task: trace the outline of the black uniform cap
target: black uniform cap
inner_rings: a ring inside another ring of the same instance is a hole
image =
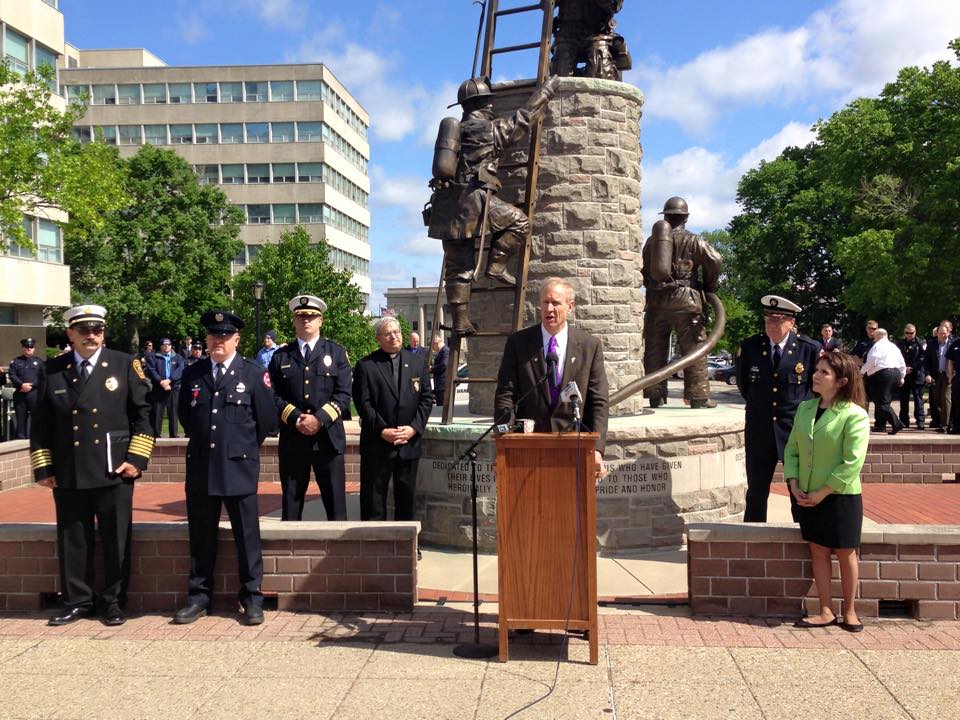
[[[214,335],[220,334],[227,335],[238,332],[244,328],[244,322],[237,315],[225,310],[211,310],[204,313],[201,317],[200,322],[206,329],[209,334]]]
[[[35,339],[31,338],[23,338],[20,342],[21,346],[25,348],[33,348],[37,345]]]

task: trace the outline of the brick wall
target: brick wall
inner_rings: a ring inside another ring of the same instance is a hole
[[[148,469],[144,474],[142,482],[183,482],[187,439],[160,438],[156,443]],[[0,492],[30,484],[33,480],[30,465],[28,440],[0,443]],[[359,482],[359,425],[355,422],[345,423],[346,437],[345,469],[347,482]],[[279,482],[278,465],[278,438],[268,438],[261,449],[260,482]]]
[[[861,475],[861,481],[865,483],[938,483],[949,481],[960,481],[960,437],[929,434],[922,436],[914,434],[903,436],[872,435]],[[782,466],[778,466],[774,481],[783,481]]]
[[[809,550],[796,526],[768,524],[696,524],[689,526],[688,561],[689,600],[693,614],[800,617],[805,604],[807,612],[817,612],[819,607],[813,582]],[[943,526],[885,525],[882,530],[864,530],[862,537],[860,572],[857,595],[857,612],[864,617],[879,617],[881,601],[906,601],[910,612],[918,619],[958,619],[960,608],[960,528]],[[832,590],[835,614],[839,614],[841,593],[838,566],[834,560]]]
[[[412,522],[356,523],[284,523],[264,521],[261,526],[264,560],[264,594],[277,599],[278,609],[326,611],[411,611],[417,599],[416,537],[420,524]],[[186,523],[142,523],[134,525],[128,609],[135,611],[173,612],[185,603],[187,578],[190,566]],[[0,525],[0,611],[38,611],[43,594],[60,592],[54,524]],[[218,609],[228,611],[237,607],[236,551],[227,522],[220,529],[214,603]],[[98,541],[96,583],[100,588],[103,579]]]

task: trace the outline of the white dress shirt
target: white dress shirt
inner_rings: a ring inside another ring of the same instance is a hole
[[[901,383],[906,377],[906,365],[902,354],[899,348],[887,338],[882,338],[874,343],[867,355],[866,360],[860,372],[870,377],[882,369],[899,369]]]
[[[75,349],[73,352],[75,362],[77,367],[79,368],[85,360],[90,364],[90,372],[92,372],[100,357],[103,346],[100,346],[89,359],[83,358]]]

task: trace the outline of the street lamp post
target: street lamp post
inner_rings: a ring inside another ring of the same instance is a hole
[[[260,308],[263,297],[264,287],[264,283],[258,279],[251,285],[251,291],[255,305],[255,322],[258,344],[262,339],[260,313]]]

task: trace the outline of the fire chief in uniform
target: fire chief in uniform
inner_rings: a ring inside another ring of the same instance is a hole
[[[288,305],[292,313],[296,339],[277,350],[271,359],[269,369],[280,426],[278,453],[282,494],[282,520],[301,520],[312,466],[328,520],[347,520],[344,470],[345,434],[342,418],[349,415],[351,391],[351,369],[344,348],[320,335],[326,303],[314,296],[302,295],[292,298]]]
[[[263,441],[276,425],[269,377],[261,366],[238,355],[239,333],[244,324],[240,318],[226,311],[207,311],[200,320],[207,329],[209,356],[191,365],[183,374],[178,405],[181,421],[189,438],[186,462],[186,494],[191,561],[187,605],[176,613],[175,623],[188,624],[208,613],[213,593],[218,530],[222,506],[226,506],[237,551],[240,583],[239,598],[247,625],[263,623],[263,598],[261,590],[263,570],[257,498],[260,465],[259,450]]]
[[[149,421],[148,382],[139,361],[129,355],[103,347],[106,311],[102,306],[90,305],[71,308],[64,315],[72,351],[47,361],[45,378],[41,383],[31,439],[31,462],[37,483],[52,489],[56,507],[58,554],[65,611],[50,618],[50,625],[64,625],[94,613],[94,529],[99,530],[103,548],[104,587],[100,596],[105,625],[121,625],[126,620],[121,608],[129,575],[129,552],[134,481],[146,468],[155,442]]]
[[[767,294],[761,300],[764,317],[764,332],[752,336],[743,341],[738,351],[737,380],[739,391],[746,401],[745,412],[745,447],[747,486],[744,522],[766,522],[769,491],[777,463],[783,460],[784,450],[798,405],[809,396],[821,345],[795,331],[796,316],[802,308],[785,298]],[[796,502],[791,494],[791,505]]]

